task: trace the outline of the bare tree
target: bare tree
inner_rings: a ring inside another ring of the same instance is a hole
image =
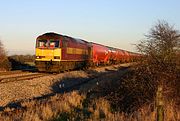
[[[178,30],[174,29],[174,26],[169,25],[166,21],[158,21],[158,23],[153,27],[152,27],[147,35],[145,35],[145,39],[141,40],[141,41],[137,46],[138,51],[142,53],[144,58],[142,60],[140,64],[139,71],[141,72],[141,76],[145,75],[149,77],[153,80],[156,81],[158,85],[163,85],[164,89],[172,89],[168,91],[174,92],[170,94],[173,98],[175,91],[177,95],[179,90],[178,87],[180,80],[179,76],[180,70],[179,72],[180,67],[179,62],[180,46],[180,34]]]
[[[0,40],[0,62],[2,62],[4,60],[5,56],[5,52],[2,42]]]
[[[0,42],[0,70],[10,70],[10,64],[7,57],[4,47],[1,41]]]

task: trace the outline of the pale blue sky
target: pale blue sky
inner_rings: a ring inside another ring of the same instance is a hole
[[[157,20],[165,20],[174,25],[176,29],[180,29],[180,1],[178,0],[0,0],[0,38],[4,44],[5,47],[10,54],[14,53],[25,54],[29,53],[33,54],[35,46],[35,40],[37,36],[46,32],[56,32],[60,34],[68,35],[74,37],[83,39],[110,46],[124,49],[134,51],[135,49],[133,45],[143,38],[144,34],[154,25]]]

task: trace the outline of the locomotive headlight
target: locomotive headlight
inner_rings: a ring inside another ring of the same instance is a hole
[[[36,59],[40,59],[45,58],[45,56],[36,56]]]

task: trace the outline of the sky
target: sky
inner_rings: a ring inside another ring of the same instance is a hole
[[[138,44],[139,40],[143,39],[145,34],[147,34],[150,28],[157,23],[158,20],[164,20],[175,27],[176,29],[180,29],[180,0],[0,0],[0,39],[4,45],[6,50],[9,55],[16,54],[35,54],[35,41],[38,36],[44,33],[49,32],[54,32],[65,35],[86,40],[88,41],[123,49],[131,51],[136,51],[134,44]]]

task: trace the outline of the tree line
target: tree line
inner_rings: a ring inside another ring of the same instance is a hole
[[[26,62],[34,62],[35,58],[35,55],[15,55],[7,56],[7,52],[6,52],[4,47],[0,39],[0,71],[7,71],[17,69],[26,68],[28,66]]]

